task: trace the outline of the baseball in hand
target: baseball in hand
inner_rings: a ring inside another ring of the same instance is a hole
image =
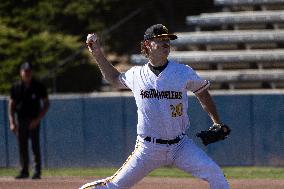
[[[94,43],[97,41],[97,35],[93,33],[92,34],[88,34],[86,42],[88,46],[89,51],[92,52],[94,51],[96,47]]]
[[[92,43],[96,42],[97,38],[96,34],[92,33],[93,34],[88,34],[86,43]]]

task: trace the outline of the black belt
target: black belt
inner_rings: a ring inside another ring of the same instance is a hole
[[[149,136],[148,136],[144,138],[145,141],[150,142],[151,142],[153,138],[154,142],[158,143],[159,144],[169,144],[169,145],[178,143],[182,138],[183,137],[179,136],[174,139],[170,140],[156,139]]]

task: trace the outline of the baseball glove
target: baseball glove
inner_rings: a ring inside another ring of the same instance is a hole
[[[225,140],[223,139],[227,138],[231,131],[231,130],[227,125],[223,124],[213,124],[208,130],[202,131],[196,134],[196,136],[201,138],[202,142],[206,147],[208,144],[216,142],[220,140]]]

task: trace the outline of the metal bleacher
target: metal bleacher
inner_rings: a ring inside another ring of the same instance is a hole
[[[242,26],[245,27],[245,26],[254,28],[255,27],[260,27],[265,29],[271,27],[271,24],[274,29],[278,28],[283,26],[280,24],[284,22],[284,10],[272,10],[270,11],[251,11],[231,12],[209,13],[205,13],[198,16],[189,16],[186,18],[186,22],[189,26],[192,25],[197,26],[196,29],[200,31],[199,27],[205,26],[210,27],[214,26],[218,26],[222,27],[231,26],[237,29]]]
[[[284,62],[284,49],[272,49],[264,51],[262,50],[253,50],[245,51],[241,50],[219,51],[175,51],[170,54],[169,58],[184,63],[189,64],[193,63],[206,64],[223,64],[243,62],[249,63],[252,62],[268,62],[266,63],[275,62],[279,62],[277,61]],[[146,59],[140,55],[131,55],[131,61],[140,64],[146,63]]]
[[[203,77],[211,81],[212,84],[211,89],[243,89],[284,88],[284,31],[283,27],[284,19],[284,0],[215,0],[215,5],[222,8],[223,12],[211,13],[203,13],[197,16],[186,16],[186,22],[189,32],[176,33],[179,38],[172,42],[173,49],[170,54],[169,58],[191,66]],[[134,64],[144,64],[147,60],[140,55],[131,55],[131,62]],[[247,11],[246,7],[257,7],[262,7],[255,9],[253,8]],[[245,7],[244,11],[241,9],[233,9],[236,7]],[[272,10],[267,6],[274,6]]]
[[[229,46],[230,49],[234,48],[237,49],[243,48],[247,49],[256,48],[271,48],[271,46],[276,47],[282,47],[284,43],[284,30],[235,30],[227,30],[223,31],[214,31],[194,32],[190,32],[176,33],[180,37],[172,43],[175,47],[182,50],[188,48],[192,50],[200,50],[204,49],[208,50],[215,49],[224,49]]]
[[[268,5],[283,4],[284,2],[284,0],[215,0],[215,5],[218,6],[218,5],[223,6],[233,6],[250,5]]]
[[[283,10],[284,6],[284,0],[215,0],[215,5],[221,7],[222,7],[222,11],[228,12],[228,11],[255,10]]]

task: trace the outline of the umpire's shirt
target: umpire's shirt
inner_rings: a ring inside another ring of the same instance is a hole
[[[23,119],[26,120],[30,120],[37,117],[39,114],[41,110],[41,99],[47,98],[47,91],[44,85],[34,79],[32,79],[30,85],[26,85],[21,81],[19,81],[12,86],[10,94],[12,100],[13,99],[15,103],[15,111],[19,120]]]

